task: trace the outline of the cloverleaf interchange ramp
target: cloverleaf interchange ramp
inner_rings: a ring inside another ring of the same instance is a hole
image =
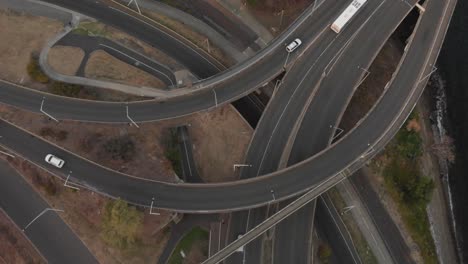
[[[374,149],[372,149],[372,151],[365,152],[364,155],[366,159],[367,157],[368,156],[372,156],[374,153]],[[159,200],[158,194],[155,195],[157,201],[156,204],[156,206],[158,206]],[[94,185],[93,187],[92,184],[93,183],[89,184],[89,187],[94,189]],[[185,194],[182,192],[181,192],[177,194],[181,196]],[[425,78],[422,78],[421,80],[423,84],[423,82]],[[20,131],[20,133],[23,133],[23,131]],[[38,162],[41,162],[41,160],[38,160]],[[82,176],[78,176],[79,179]],[[389,89],[391,88],[393,87],[389,87]],[[12,129],[12,130],[13,131],[15,128]],[[9,125],[4,126],[6,127]],[[18,132],[17,130],[16,132]],[[1,143],[3,143],[2,141]],[[84,184],[86,184],[85,182]],[[98,191],[100,191],[99,189]],[[429,72],[428,73],[429,75]],[[94,174],[94,171],[93,172]]]
[[[0,140],[0,144],[26,157],[31,161],[41,164],[44,154],[53,151],[67,159],[67,166],[73,169],[75,180],[82,184],[100,192],[115,197],[120,197],[132,203],[149,207],[152,198],[156,198],[156,206],[183,212],[210,212],[232,210],[238,210],[268,204],[271,200],[270,190],[274,189],[278,200],[284,199],[324,185],[329,183],[332,175],[337,176],[349,166],[355,164],[353,168],[359,167],[370,155],[360,158],[371,149],[367,144],[374,145],[380,141],[382,135],[390,136],[387,128],[402,125],[400,109],[407,104],[407,99],[413,95],[408,83],[418,83],[421,74],[414,74],[414,70],[420,69],[423,63],[419,60],[411,60],[401,66],[407,71],[400,70],[397,78],[389,87],[386,93],[368,116],[349,134],[326,150],[311,158],[287,169],[254,179],[222,184],[171,184],[138,179],[112,171],[91,163],[37,138],[33,137],[3,121],[0,127],[3,136]],[[423,55],[428,50],[418,49],[417,53]],[[1,101],[8,102],[2,94]],[[104,113],[97,111],[93,115]],[[32,150],[29,146],[36,146]],[[28,91],[23,89],[16,90]]]

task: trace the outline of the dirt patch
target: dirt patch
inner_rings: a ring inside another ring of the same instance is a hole
[[[420,132],[421,128],[421,126],[418,121],[419,120],[413,119],[411,120],[409,120],[407,124],[406,129],[409,131]]]
[[[48,63],[55,71],[65,75],[69,75],[72,76],[76,74],[83,58],[84,58],[84,52],[81,48],[65,46],[55,46],[50,49],[48,56]]]
[[[30,263],[47,263],[36,250],[31,243],[5,213],[3,210],[0,210],[0,263],[12,263],[23,264]]]
[[[313,4],[314,0],[247,0],[247,2],[251,1],[256,3],[247,5],[249,10],[255,18],[271,32],[274,36],[278,35],[290,25],[309,5]]]
[[[20,14],[10,11],[0,10],[0,37],[3,39],[0,42],[0,78],[8,80],[12,82],[33,85],[29,78],[26,70],[32,53],[39,53],[46,41],[58,33],[63,27],[60,22],[43,17],[32,16],[28,15]]]
[[[53,37],[64,28],[62,23],[48,18],[17,13],[9,10],[0,10],[0,35],[4,41],[0,41],[0,78],[32,88],[44,91],[48,91],[48,84],[42,84],[34,81],[28,76],[27,67],[33,54],[38,55],[47,41]],[[184,69],[181,65],[162,52],[149,45],[115,29],[96,22],[86,22],[93,32],[98,27],[102,27],[105,36],[119,43],[145,55],[175,70]],[[89,88],[96,91],[96,100],[121,101],[125,101],[140,100],[140,98],[113,91],[105,91],[101,92],[101,89]],[[76,62],[70,62],[66,53],[59,57],[60,54],[53,54],[54,58],[51,62],[55,68],[59,69],[72,67]]]
[[[14,159],[8,159],[9,163],[15,168],[52,207],[57,208],[63,208],[65,212],[60,215],[85,244],[96,257],[100,263],[148,263],[153,261],[159,257],[168,239],[168,235],[160,230],[171,218],[171,214],[166,211],[160,211],[161,216],[154,216],[149,214],[149,210],[145,210],[143,223],[139,231],[138,241],[140,243],[138,248],[131,252],[125,252],[109,247],[102,239],[100,234],[101,230],[100,225],[103,211],[106,204],[110,199],[93,192],[83,189],[76,191],[64,186],[62,181],[39,169],[30,163],[18,157]]]
[[[166,86],[162,81],[152,75],[119,60],[102,50],[98,50],[91,53],[85,68],[85,76],[91,78],[96,79],[116,81],[120,83],[157,88],[162,88]]]
[[[191,123],[191,134],[193,138],[194,149],[193,152],[198,171],[203,180],[207,182],[217,182],[232,181],[237,179],[238,174],[233,171],[233,164],[242,163],[252,134],[252,128],[244,121],[243,121],[237,112],[231,105],[227,105],[211,112],[198,114],[198,118],[194,119]]]

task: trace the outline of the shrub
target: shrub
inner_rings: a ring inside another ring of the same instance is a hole
[[[182,172],[181,155],[182,155],[179,147],[179,140],[178,136],[177,129],[173,128],[171,128],[168,135],[165,140],[165,156],[170,162],[175,173],[179,176],[181,176]]]
[[[50,178],[49,178],[46,183],[44,187],[45,190],[48,195],[52,196],[56,195],[57,191],[57,187],[54,180]]]
[[[91,152],[94,148],[94,147],[100,143],[103,137],[104,136],[100,133],[91,133],[80,139],[80,146],[83,151],[87,153]]]
[[[139,229],[143,221],[143,213],[139,211],[134,207],[128,205],[125,201],[118,199],[114,201],[110,201],[106,204],[101,225],[102,228],[101,235],[107,244],[122,250],[127,250],[135,248]]]
[[[322,264],[323,263],[329,263],[329,259],[332,254],[332,252],[331,247],[327,244],[320,244],[318,248],[318,256]]]
[[[198,226],[195,227],[188,233],[182,238],[173,251],[173,252],[167,263],[172,264],[180,264],[185,263],[180,253],[182,251],[188,254],[194,245],[199,245],[204,242],[208,242],[209,238],[209,233],[205,230]],[[208,248],[203,248],[203,251],[208,251]],[[203,254],[209,254],[207,252]]]
[[[59,141],[62,141],[66,139],[68,135],[68,132],[64,130],[55,130],[49,127],[42,127],[40,131],[40,136],[45,137],[49,137],[55,139]]]
[[[386,181],[389,181],[395,187],[399,197],[402,201],[409,205],[417,205],[425,208],[430,199],[431,193],[434,187],[434,184],[431,178],[421,176],[417,168],[412,163],[408,163],[402,160],[395,159],[384,169],[384,174]]]
[[[82,92],[83,86],[80,85],[70,84],[56,81],[52,83],[53,84],[49,87],[49,91],[54,94],[63,96],[72,97],[79,97],[81,90]]]
[[[419,133],[413,131],[409,131],[405,129],[401,129],[396,136],[397,144],[396,149],[398,153],[396,154],[412,159],[419,157],[422,153],[422,140]]]
[[[135,153],[135,146],[134,142],[131,138],[131,137],[127,135],[119,137],[110,139],[105,142],[103,146],[106,152],[110,154],[112,159],[117,160],[130,161],[133,156]]]
[[[27,72],[31,79],[40,83],[47,83],[50,81],[49,80],[48,76],[44,73],[40,67],[38,62],[38,58],[36,55],[32,55],[30,59],[30,61],[27,66]]]

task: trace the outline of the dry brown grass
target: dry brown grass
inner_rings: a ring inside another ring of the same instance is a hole
[[[258,2],[262,2],[257,5],[247,5],[250,11],[259,22],[263,25],[275,36],[280,34],[284,30],[311,4],[313,3],[313,0],[255,0]]]
[[[126,84],[158,88],[164,88],[166,85],[160,80],[154,76],[135,67],[121,61],[101,50],[99,50],[91,53],[85,68],[85,76],[90,78],[115,81]]]
[[[23,80],[23,83],[30,85],[32,84],[27,73],[26,69],[31,57],[31,53],[39,53],[46,41],[58,33],[63,28],[61,23],[44,17],[40,17],[25,15],[20,15],[11,11],[0,10],[0,35],[1,39],[0,44],[0,78],[19,83]],[[40,88],[44,85],[34,84]]]
[[[44,259],[40,255],[20,230],[2,210],[0,210],[0,263],[15,263],[19,264],[34,263],[46,263]]]
[[[55,71],[65,75],[69,75],[71,76],[75,75],[79,67],[84,56],[84,52],[81,48],[66,46],[55,46],[50,49],[48,56],[48,63]]]
[[[252,134],[252,129],[247,123],[240,118],[238,113],[230,104],[212,112],[199,114],[197,118],[192,120],[190,132],[193,137],[194,150],[193,152],[199,173],[203,180],[207,182],[217,182],[232,181],[237,179],[238,174],[233,171],[233,164],[238,163],[242,163]]]

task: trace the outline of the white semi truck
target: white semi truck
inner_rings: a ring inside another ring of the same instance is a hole
[[[339,33],[353,17],[359,10],[367,1],[368,0],[353,0],[352,2],[340,15],[333,23],[331,26],[331,28],[334,32]]]

